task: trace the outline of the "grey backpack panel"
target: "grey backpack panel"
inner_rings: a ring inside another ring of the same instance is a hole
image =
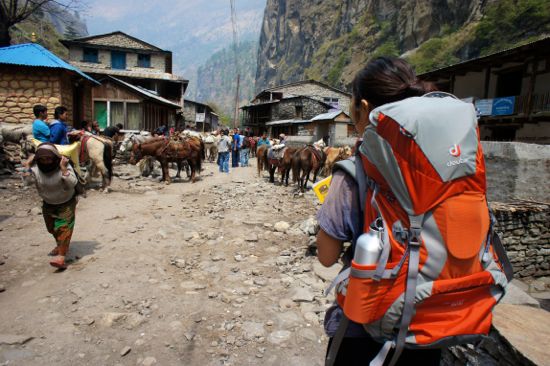
[[[371,112],[370,119],[373,125],[377,127],[379,112],[394,120],[410,134],[444,182],[470,175],[475,174],[478,143],[477,129],[477,116],[473,105],[451,97],[438,98],[422,97],[414,97],[381,106]],[[445,128],[440,127],[444,124]]]
[[[410,215],[415,215],[410,196],[392,149],[388,142],[378,135],[374,126],[368,126],[363,137],[363,142],[359,148],[361,153],[373,164],[384,177],[386,181],[389,185],[391,190],[405,211]]]

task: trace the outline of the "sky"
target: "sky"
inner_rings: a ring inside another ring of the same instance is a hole
[[[215,52],[224,47],[231,45],[232,41],[232,33],[230,13],[230,0],[84,0],[88,6],[84,15],[90,35],[107,33],[119,30],[174,53],[174,64],[176,71],[183,72],[196,68]],[[239,39],[245,40],[258,38],[266,0],[236,0],[237,19]]]

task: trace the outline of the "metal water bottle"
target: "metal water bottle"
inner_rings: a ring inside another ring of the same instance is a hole
[[[382,237],[384,228],[382,224],[378,224],[377,220],[369,226],[369,231],[363,234],[357,239],[354,255],[354,261],[360,265],[371,265],[377,263],[383,249],[383,242]]]

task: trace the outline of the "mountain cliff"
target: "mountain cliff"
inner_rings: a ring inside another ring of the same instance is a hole
[[[405,56],[416,66],[417,72],[422,72],[519,44],[550,33],[550,8],[545,0],[319,0],[268,0],[264,14],[258,54],[256,81],[256,91],[278,84],[313,78],[340,87],[348,86],[356,72],[371,58],[381,55]]]
[[[83,37],[88,35],[87,26],[85,22],[76,11],[71,11],[54,2],[50,2],[39,9],[28,18],[12,27],[10,30],[13,44],[27,43],[32,41],[32,33],[35,33],[36,41],[59,56],[64,57],[68,57],[68,50],[58,41],[61,39]]]

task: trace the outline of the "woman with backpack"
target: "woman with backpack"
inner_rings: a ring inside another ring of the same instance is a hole
[[[50,261],[50,265],[59,269],[66,269],[65,257],[68,252],[75,222],[75,212],[77,201],[75,188],[78,182],[77,177],[67,157],[61,155],[55,146],[49,142],[39,145],[34,156],[28,164],[30,173],[34,179],[38,193],[43,201],[42,212],[47,229],[56,241],[56,246],[48,255],[55,257]]]
[[[358,134],[362,136],[369,122],[369,114],[376,107],[415,96],[420,96],[434,89],[417,79],[411,66],[403,59],[380,57],[369,62],[355,77],[352,86],[351,116]],[[341,171],[336,171],[333,176],[328,194],[318,214],[320,229],[317,237],[318,259],[325,266],[331,266],[337,262],[342,254],[344,242],[354,242],[363,232],[363,225],[357,183],[347,174]],[[350,322],[334,359],[334,365],[365,365],[377,356],[383,345],[375,341],[365,330],[361,324]],[[440,349],[416,350],[405,349],[396,365],[421,365],[426,366],[439,365],[441,354]],[[337,303],[326,311],[324,326],[326,333],[330,337],[327,355],[343,315],[343,310]],[[348,249],[342,257],[345,267],[349,267],[354,254]]]

